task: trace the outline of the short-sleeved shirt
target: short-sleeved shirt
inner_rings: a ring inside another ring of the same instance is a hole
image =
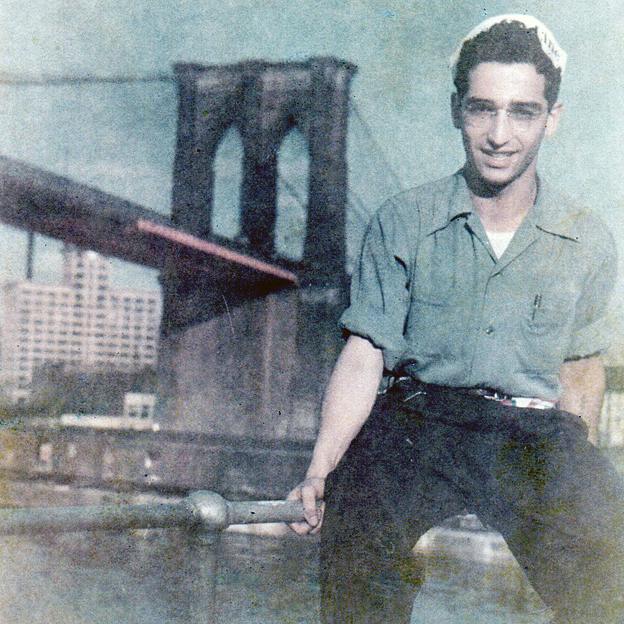
[[[428,383],[459,387],[489,387],[514,395],[556,400],[560,392],[559,371],[563,361],[596,354],[607,348],[605,316],[616,273],[616,252],[613,238],[601,219],[558,192],[540,177],[536,200],[501,257],[495,255],[473,203],[461,171],[447,178],[401,193],[384,204],[369,224],[352,278],[350,306],[339,320],[343,330],[366,338],[383,351],[385,368],[390,371],[404,371]]]

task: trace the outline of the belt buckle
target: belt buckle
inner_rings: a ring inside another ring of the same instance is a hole
[[[486,399],[491,400],[498,402],[502,402],[507,400],[510,398],[506,394],[495,391],[492,392],[486,391],[481,396]]]
[[[411,380],[412,378],[408,376],[391,376],[386,378],[384,384],[382,384],[382,388],[378,391],[377,395],[382,396],[388,394],[392,389],[399,386],[403,382]]]

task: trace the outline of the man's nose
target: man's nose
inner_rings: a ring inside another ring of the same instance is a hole
[[[513,134],[513,130],[511,120],[506,111],[507,110],[498,110],[491,120],[488,129],[488,139],[492,145],[501,146],[508,142],[511,138]]]

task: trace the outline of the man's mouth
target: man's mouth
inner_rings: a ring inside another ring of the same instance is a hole
[[[516,152],[507,150],[503,151],[497,151],[491,150],[483,149],[481,150],[485,157],[485,164],[495,168],[507,167],[510,163],[510,159],[514,156]]]
[[[511,157],[516,153],[513,151],[495,151],[483,149],[482,152],[489,158],[496,160],[502,160]]]

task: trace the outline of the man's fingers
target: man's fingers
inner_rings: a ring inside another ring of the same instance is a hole
[[[297,487],[290,491],[286,498],[286,500],[301,500],[301,487],[297,486]]]
[[[317,507],[317,514],[319,519],[317,524],[310,532],[312,535],[317,534],[321,529],[321,525],[322,527],[324,516],[325,504],[323,501],[318,509]]]
[[[299,522],[297,523],[291,523],[288,525],[293,531],[299,535],[304,535],[310,532],[310,525],[306,522]]]
[[[312,528],[307,521],[300,521],[302,522],[289,523],[288,525],[293,531],[299,535],[305,535],[311,532]]]
[[[301,483],[288,494],[287,500],[301,500],[304,514],[304,521],[292,523],[289,523],[290,528],[299,535],[303,535],[309,533],[317,533],[321,528],[324,505],[322,501],[325,479],[318,477],[309,477]],[[317,502],[321,502],[319,508],[317,508]]]
[[[300,489],[301,491],[301,499],[303,503],[305,521],[313,527],[316,527],[319,521],[316,505],[317,496],[315,488],[311,485],[303,484]]]
[[[313,527],[306,518],[305,521],[290,523],[288,525],[293,531],[299,535],[303,535],[308,534]],[[303,484],[293,489],[287,496],[287,500],[303,500]]]

